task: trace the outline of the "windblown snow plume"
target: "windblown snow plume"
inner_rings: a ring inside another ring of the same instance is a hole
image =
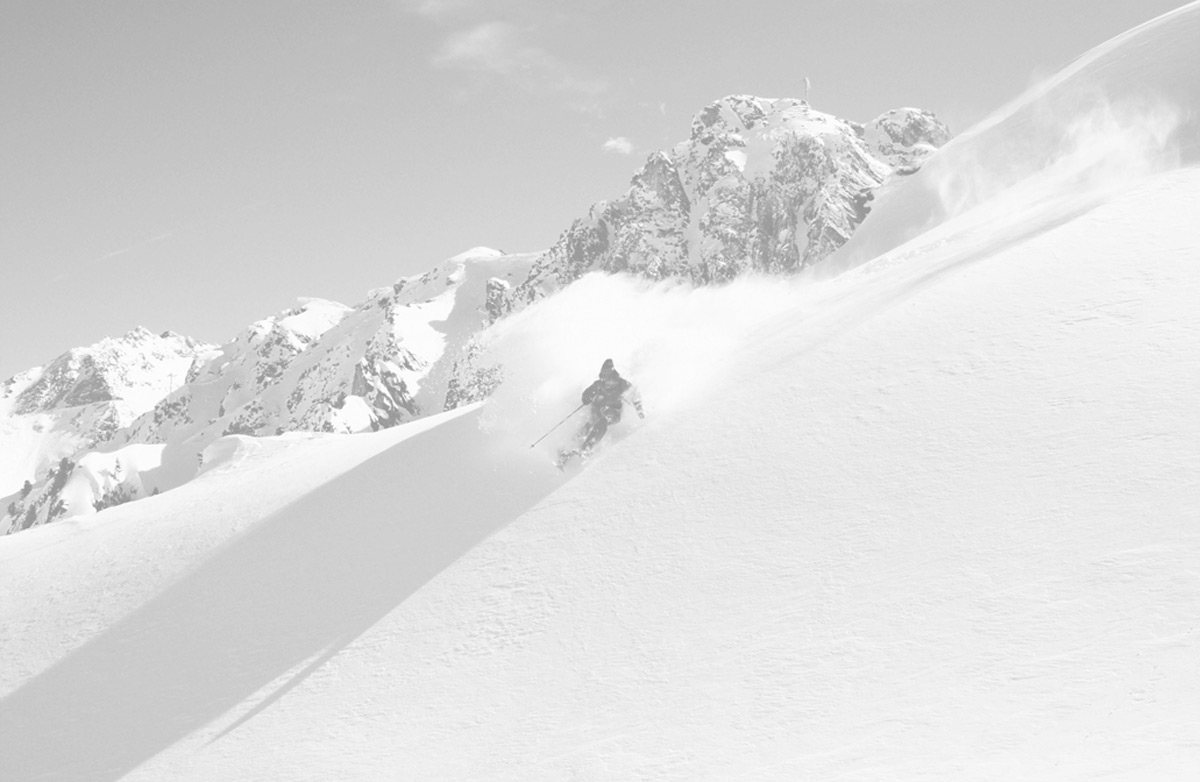
[[[618,371],[638,388],[649,421],[682,415],[715,387],[736,381],[737,347],[775,315],[804,304],[806,283],[749,276],[722,287],[695,287],[679,281],[652,282],[638,276],[594,274],[500,323],[485,336],[481,364],[502,366],[503,380],[491,398],[482,421],[510,447],[527,447],[581,404],[580,392],[595,379],[603,360],[612,358]],[[538,446],[549,453],[569,442],[587,418],[587,411],[579,411]],[[609,436],[618,437],[636,417],[629,408],[621,425]]]
[[[1178,136],[1184,118],[1180,109],[1162,101],[1134,100],[1113,104],[1096,95],[1091,110],[1056,117],[1051,106],[1035,104],[1028,134],[1008,137],[982,157],[969,145],[954,160],[954,165],[931,165],[928,173],[938,195],[942,215],[946,218],[957,216],[997,196],[1005,202],[1028,202],[1036,187],[1046,197],[1077,197],[1085,192],[1099,198],[1124,190],[1147,175],[1177,167],[1180,159]]]
[[[1193,3],[1132,30],[1092,50],[1063,71],[1033,87],[931,155],[917,174],[885,184],[878,192],[871,212],[848,242],[822,263],[821,274],[835,274],[886,254],[913,239],[961,217],[958,230],[1002,219],[1011,222],[1041,210],[1043,215],[1024,232],[1030,236],[1132,188],[1148,176],[1200,161],[1200,84],[1193,75],[1200,69],[1200,4]]]

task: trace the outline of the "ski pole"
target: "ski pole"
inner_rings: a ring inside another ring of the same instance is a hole
[[[529,448],[532,448],[538,444],[556,429],[572,417],[576,413],[589,403],[583,403],[564,418],[553,427],[531,444]]]

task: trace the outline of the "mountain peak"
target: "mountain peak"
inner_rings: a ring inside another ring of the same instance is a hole
[[[461,263],[480,261],[493,260],[504,256],[503,252],[499,250],[484,246],[476,246],[456,255],[449,259],[450,262]]]
[[[138,325],[131,329],[119,339],[126,341],[133,342],[143,341],[143,340],[156,338],[156,335],[144,326]]]
[[[96,403],[123,400],[135,415],[148,409],[174,385],[182,384],[192,363],[197,356],[212,347],[169,332],[163,337],[138,325],[120,337],[109,337],[89,346],[72,349],[60,355],[40,370],[37,378],[16,395],[13,411],[18,414],[38,413]]]
[[[553,247],[538,259],[529,278],[512,292],[513,306],[525,304],[593,270],[636,273],[655,279],[677,276],[698,283],[723,282],[748,271],[787,273],[813,266],[846,241],[866,214],[872,194],[892,172],[906,173],[950,137],[947,129],[931,114],[915,109],[897,109],[865,126],[814,110],[805,100],[733,94],[712,102],[694,117],[689,139],[668,150],[652,153],[632,179],[630,190],[620,198],[595,204],[587,216],[576,220]]]
[[[775,101],[742,94],[727,96],[711,103],[698,113],[692,123],[691,136],[693,140],[701,139],[709,129],[720,123],[732,124],[744,129],[751,129],[766,117]]]

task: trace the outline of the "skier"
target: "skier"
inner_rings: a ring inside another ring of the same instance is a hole
[[[560,451],[558,463],[560,467],[573,455],[586,456],[607,431],[609,425],[620,422],[624,402],[628,401],[633,405],[640,419],[645,417],[639,394],[635,387],[615,370],[612,359],[606,359],[603,363],[597,379],[582,392],[582,403],[590,406],[590,418],[579,433],[581,441],[577,449]]]

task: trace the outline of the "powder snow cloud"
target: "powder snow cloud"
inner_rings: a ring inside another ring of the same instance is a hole
[[[579,393],[595,378],[603,360],[612,357],[618,370],[639,388],[650,422],[684,413],[717,386],[736,377],[736,354],[747,335],[773,317],[791,309],[819,306],[820,287],[798,280],[744,276],[725,286],[694,286],[676,281],[654,282],[639,277],[593,273],[498,324],[484,338],[483,365],[502,366],[504,381],[489,401],[484,421],[523,448],[580,405]],[[564,425],[541,445],[549,453],[568,442],[585,417]]]

